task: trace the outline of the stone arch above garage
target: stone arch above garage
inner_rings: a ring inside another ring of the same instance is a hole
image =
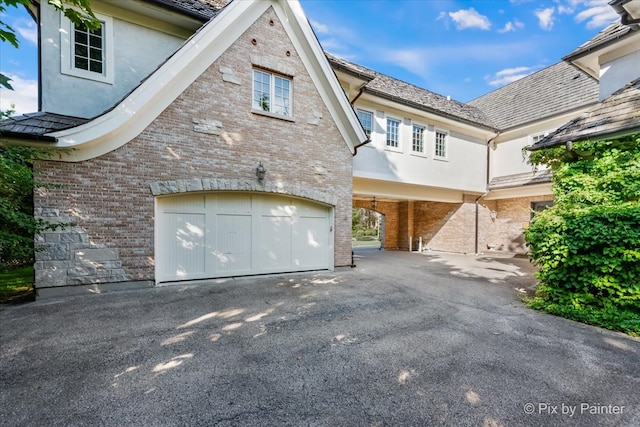
[[[203,178],[199,179],[185,179],[169,181],[158,181],[150,184],[151,193],[156,197],[158,196],[173,195],[185,193],[207,191],[232,191],[236,192],[240,191],[257,192],[277,194],[293,196],[327,204],[335,207],[338,201],[337,197],[312,189],[302,186],[268,183],[261,183],[256,180],[247,179]]]

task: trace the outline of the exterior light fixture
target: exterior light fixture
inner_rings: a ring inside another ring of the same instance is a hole
[[[262,164],[261,161],[256,169],[256,175],[259,181],[262,181],[264,178],[266,174],[266,169]]]
[[[374,210],[375,212],[377,205],[377,201],[375,197],[376,196],[374,196],[371,201],[371,210]]]

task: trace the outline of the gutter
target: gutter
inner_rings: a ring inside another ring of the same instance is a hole
[[[371,93],[385,99],[423,111],[432,113],[436,115],[464,123],[468,125],[471,125],[496,132],[500,132],[499,129],[477,122],[449,113],[408,100],[373,89],[365,87],[362,89]]]

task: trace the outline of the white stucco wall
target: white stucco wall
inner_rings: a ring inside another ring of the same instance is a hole
[[[600,100],[605,99],[617,90],[623,87],[628,83],[640,77],[640,49],[629,54],[613,60],[601,64],[599,85],[600,93]]]
[[[61,49],[69,49],[64,43],[65,37],[61,14],[42,1],[42,38],[41,55],[42,72],[41,107],[42,111],[87,118],[93,117],[112,107],[115,103],[128,93],[153,71],[183,43],[185,39],[146,27],[144,27],[113,17],[113,52],[114,68],[113,83],[101,82],[61,73]]]
[[[354,158],[353,177],[391,181],[400,183],[461,190],[472,192],[484,192],[486,187],[486,143],[480,139],[449,128],[444,124],[426,118],[406,117],[407,113],[391,110],[384,111],[371,106],[356,106],[375,113],[375,124],[371,138],[371,143],[358,149],[358,153]],[[400,145],[399,149],[386,147],[386,116],[400,120]],[[446,160],[434,158],[436,129],[448,132],[447,155]],[[425,127],[424,153],[416,153],[412,151],[412,127],[414,123]]]
[[[533,167],[528,161],[528,153],[523,151],[524,147],[532,145],[532,140],[530,135],[525,135],[520,137],[499,143],[491,147],[490,154],[491,163],[490,170],[490,178],[525,173],[533,171]]]

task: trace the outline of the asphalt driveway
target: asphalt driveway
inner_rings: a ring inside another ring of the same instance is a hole
[[[10,426],[93,425],[230,425],[407,426],[411,425],[528,426],[589,425],[640,426],[640,340],[528,310],[518,297],[532,282],[528,260],[365,250],[357,252],[357,268],[329,273],[250,278],[73,297],[50,298],[0,311],[0,424]]]

